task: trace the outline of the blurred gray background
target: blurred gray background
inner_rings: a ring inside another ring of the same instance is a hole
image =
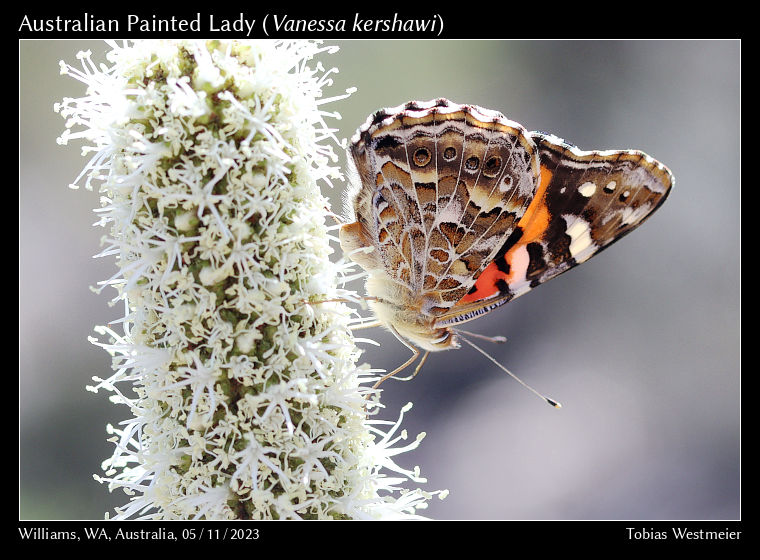
[[[339,136],[349,138],[372,111],[414,99],[444,98],[496,109],[530,129],[551,132],[585,149],[637,148],[668,164],[676,177],[675,189],[666,203],[644,226],[592,260],[471,324],[470,330],[507,336],[508,343],[485,348],[529,384],[563,402],[562,410],[553,410],[469,348],[431,356],[420,375],[411,382],[388,381],[384,386],[385,417],[395,419],[402,404],[415,402],[404,423],[411,437],[424,430],[428,435],[417,450],[398,457],[404,467],[420,466],[429,490],[450,489],[446,500],[433,499],[424,514],[437,519],[733,519],[740,517],[739,157],[740,42],[733,41],[330,41],[342,50],[321,60],[341,70],[327,96],[356,85],[358,92],[333,107],[342,113]],[[91,479],[111,452],[104,425],[122,420],[129,411],[83,389],[93,375],[108,376],[111,362],[106,353],[86,341],[94,328],[119,314],[106,304],[113,292],[94,295],[88,287],[114,273],[114,261],[94,258],[103,229],[92,227],[98,194],[67,189],[84,164],[77,145],[62,147],[54,142],[65,124],[52,105],[64,97],[84,95],[83,85],[58,73],[59,58],[73,64],[77,51],[91,48],[100,62],[107,48],[101,41],[20,41],[19,323],[20,519],[98,519],[127,500]],[[409,356],[406,348],[378,328],[367,334],[382,342],[382,350],[368,345],[364,358],[375,367],[393,369]],[[335,186],[334,207],[340,210],[341,186]]]

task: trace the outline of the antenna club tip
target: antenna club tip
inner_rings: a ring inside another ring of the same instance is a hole
[[[562,408],[562,404],[560,403],[559,402],[547,397],[545,397],[545,399],[549,404],[555,408],[559,409]]]

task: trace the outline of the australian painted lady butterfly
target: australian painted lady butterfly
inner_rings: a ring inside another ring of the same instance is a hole
[[[412,102],[372,114],[351,141],[350,159],[358,177],[349,210],[355,220],[340,228],[342,250],[367,271],[368,304],[378,319],[415,353],[397,372],[418,357],[418,347],[427,353],[460,346],[454,327],[496,308],[585,261],[640,225],[664,202],[675,179],[666,167],[640,151],[583,151],[554,136],[525,129],[498,112],[440,99],[428,102]]]

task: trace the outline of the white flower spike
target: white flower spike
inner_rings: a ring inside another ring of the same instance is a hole
[[[109,42],[108,65],[95,65],[89,52],[79,53],[80,70],[61,62],[62,72],[87,84],[85,97],[64,100],[54,108],[68,121],[59,143],[83,138],[90,160],[74,183],[100,192],[99,225],[109,228],[100,257],[115,255],[119,272],[99,285],[114,287],[126,313],[122,318],[96,330],[101,338],[91,340],[112,354],[114,374],[89,389],[112,391],[112,401],[127,405],[134,416],[117,428],[108,426],[116,452],[102,465],[106,476],[95,478],[125,491],[131,499],[115,512],[118,519],[354,519],[413,518],[433,494],[400,487],[406,481],[423,482],[417,472],[399,468],[391,457],[416,446],[421,438],[401,448],[392,447],[400,424],[367,420],[365,406],[374,371],[355,365],[360,353],[350,332],[351,310],[342,303],[307,304],[330,299],[360,300],[357,295],[337,287],[346,265],[329,262],[331,238],[324,223],[328,201],[320,194],[319,185],[340,177],[332,144],[338,144],[325,119],[339,116],[321,109],[324,103],[344,98],[320,99],[334,69],[326,71],[313,57],[332,50],[312,41],[170,41]]]

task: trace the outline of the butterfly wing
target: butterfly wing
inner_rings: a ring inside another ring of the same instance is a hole
[[[640,151],[582,151],[554,136],[535,132],[530,134],[537,145],[540,161],[540,183],[534,199],[512,235],[485,270],[479,275],[472,289],[437,322],[436,327],[468,321],[505,303],[592,257],[643,223],[665,200],[674,181],[672,174],[665,166]]]
[[[457,105],[442,99],[427,103],[411,102],[399,108],[381,111],[372,116],[353,140],[350,154],[362,184],[354,198],[355,223],[342,227],[341,242],[347,251],[368,246],[374,247],[373,253],[351,257],[368,270],[380,270],[389,278],[406,289],[409,301],[418,302],[420,314],[435,317],[444,314],[471,289],[477,277],[490,263],[512,233],[529,206],[538,184],[539,168],[535,145],[523,127],[498,113],[473,106]]]

